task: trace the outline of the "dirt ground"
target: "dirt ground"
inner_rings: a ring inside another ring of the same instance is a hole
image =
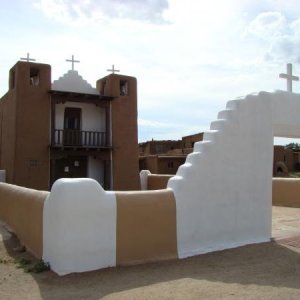
[[[25,273],[22,268],[17,268],[15,261],[21,258],[25,258],[35,262],[32,256],[25,252],[20,252],[12,249],[18,246],[18,240],[12,236],[0,225],[0,276],[0,299],[125,299],[248,299],[300,299],[300,209],[282,208],[273,208],[273,234],[274,240],[268,243],[252,245],[201,255],[187,259],[170,261],[127,267],[112,268],[96,271],[69,275],[61,277],[50,271],[39,273]],[[293,237],[294,246],[288,246],[287,237]]]

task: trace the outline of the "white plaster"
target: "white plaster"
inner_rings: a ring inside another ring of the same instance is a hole
[[[81,179],[60,179],[53,184],[51,192],[44,204],[43,225],[43,260],[50,263],[51,269],[60,275],[67,274],[73,272],[80,272],[98,269],[116,265],[116,200],[115,193],[104,191],[100,184],[92,179],[83,178]]]
[[[95,104],[89,103],[83,103],[67,102],[63,104],[56,104],[55,109],[55,129],[60,129],[60,130],[64,129],[64,112],[66,107],[74,107],[82,109],[81,124],[81,130],[86,131],[91,131],[106,132],[106,118],[105,109],[101,107],[97,107]]]
[[[141,170],[140,173],[140,178],[141,190],[147,190],[148,188],[148,176],[152,173],[148,170]]]
[[[0,170],[0,182],[6,182],[6,171],[4,170]]]
[[[298,115],[300,111],[300,95],[283,92],[270,93],[262,92],[257,95],[250,95],[243,99],[229,101],[225,110],[219,113],[218,120],[211,123],[211,130],[204,133],[204,140],[195,144],[193,153],[188,156],[185,164],[180,167],[175,177],[169,180],[168,187],[174,191],[177,211],[177,236],[179,257],[181,258],[207,252],[270,240],[271,234],[272,176],[273,148],[273,135],[300,137],[300,119]]]
[[[104,163],[102,160],[92,157],[94,156],[89,156],[88,159],[88,177],[93,179],[97,181],[103,188],[104,184]]]
[[[234,247],[247,244],[269,241],[271,237],[273,141],[274,136],[300,137],[300,119],[297,114],[300,110],[300,95],[286,92],[267,93],[263,92],[256,95],[250,95],[244,98],[229,101],[225,109],[218,114],[218,119],[212,123],[209,131],[205,132],[203,141],[195,143],[193,152],[187,156],[185,164],[180,167],[175,177],[169,180],[168,188],[173,190],[176,202],[177,234],[178,257],[182,258],[202,253]],[[116,198],[113,192],[105,192],[98,183],[91,179],[61,179],[54,184],[50,195],[44,204],[44,259],[50,263],[52,269],[59,274],[92,270],[115,265],[116,247]],[[143,176],[145,182],[146,172]]]
[[[93,94],[99,94],[99,93],[96,88],[94,88],[85,80],[79,75],[77,71],[71,70],[70,70],[65,74],[57,80],[55,80],[52,84],[52,90],[60,91],[64,91],[80,93]]]

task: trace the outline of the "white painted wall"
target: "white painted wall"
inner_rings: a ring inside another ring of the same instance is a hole
[[[66,107],[73,107],[82,109],[81,126],[81,130],[86,131],[93,131],[106,132],[106,118],[105,109],[97,106],[91,103],[67,102],[63,104],[56,104],[55,109],[55,129],[64,129],[64,112]]]
[[[102,160],[92,157],[94,156],[89,156],[88,159],[88,177],[93,179],[100,183],[103,188],[104,185],[104,163]]]
[[[141,170],[139,176],[140,174],[140,178],[141,190],[147,190],[148,188],[148,176],[152,173],[148,170]]]
[[[94,180],[85,178],[83,179],[60,179],[56,181],[52,187],[51,192],[44,204],[43,219],[43,260],[50,263],[51,269],[61,276],[73,272],[80,272],[115,266],[116,264],[116,198],[114,192],[107,192]]]
[[[243,99],[228,101],[226,109],[218,114],[218,120],[211,123],[211,130],[204,133],[204,140],[195,144],[193,153],[188,156],[185,164],[180,167],[175,177],[169,179],[168,188],[173,190],[175,194],[177,213],[177,237],[179,257],[182,258],[198,254],[252,243],[256,243],[270,240],[271,236],[272,175],[273,151],[273,135],[300,136],[300,119],[297,115],[300,111],[300,95],[283,92],[271,93],[262,92],[257,95],[250,95]]]
[[[99,93],[96,88],[94,88],[85,80],[79,75],[77,71],[73,70],[70,70],[57,80],[55,80],[52,84],[52,90],[61,91],[66,91],[79,93],[96,94],[98,95]]]
[[[279,135],[300,137],[300,119],[297,114],[300,110],[300,95],[285,92],[269,93],[263,92],[256,95],[250,95],[245,98],[229,101],[225,110],[220,112],[217,120],[211,123],[211,130],[204,133],[204,141],[195,144],[193,153],[189,154],[185,163],[179,169],[175,177],[169,179],[168,188],[173,190],[176,202],[178,256],[182,258],[202,253],[253,243],[269,241],[271,236],[272,176],[273,152],[273,135]],[[43,231],[44,247],[44,260],[49,262],[52,269],[59,274],[92,270],[116,265],[116,198],[114,192],[105,192],[97,182],[91,179],[59,179],[53,186],[51,192],[44,205],[44,227]]]

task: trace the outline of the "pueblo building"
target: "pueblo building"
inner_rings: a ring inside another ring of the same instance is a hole
[[[193,148],[195,143],[203,140],[203,132],[191,135],[185,136],[180,140],[153,140],[142,143],[139,144],[139,170],[149,170],[153,174],[166,174],[175,175],[180,165],[184,164],[186,157],[189,153],[193,152]]]
[[[137,116],[137,85],[136,78],[124,75],[114,74],[114,68],[111,74],[97,81],[95,89],[74,70],[74,61],[72,57],[72,69],[57,80],[51,83],[51,65],[19,60],[11,69],[9,73],[9,90],[0,100],[0,169],[6,170],[6,182],[35,189],[48,190],[58,178],[88,177],[97,180],[105,189],[122,190],[130,190],[139,189],[138,157]]]

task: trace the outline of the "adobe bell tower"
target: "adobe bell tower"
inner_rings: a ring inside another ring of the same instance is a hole
[[[51,88],[51,65],[20,61],[10,70],[9,79],[9,90],[4,96],[1,101],[0,114],[2,118],[1,153],[0,162],[1,168],[5,169],[7,173],[7,182],[36,189],[48,190],[49,184],[49,152],[50,110],[49,91]]]
[[[97,88],[101,95],[114,97],[110,105],[110,134],[112,149],[112,189],[115,190],[140,190],[138,159],[138,137],[137,114],[137,81],[134,77],[116,74],[113,73],[97,81]]]

